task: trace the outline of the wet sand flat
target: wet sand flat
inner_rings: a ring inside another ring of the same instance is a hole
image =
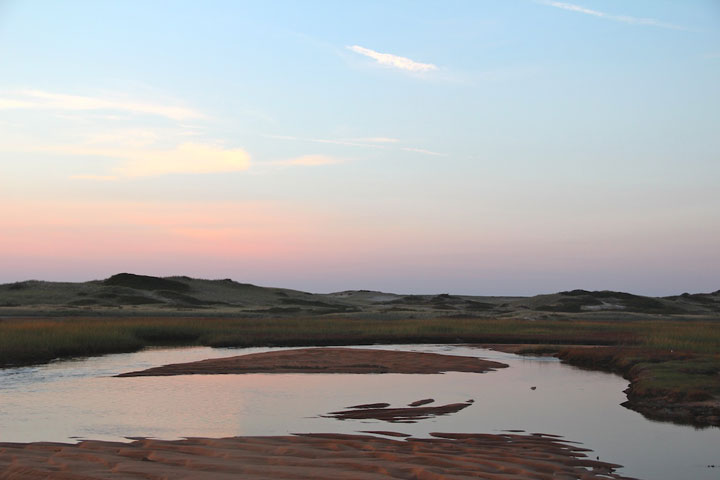
[[[355,373],[359,374],[378,373],[433,374],[451,371],[481,373],[507,367],[505,364],[472,357],[413,352],[346,348],[304,348],[251,354],[232,357],[169,365],[134,372],[122,373],[117,377],[160,376],[198,374],[288,373]]]
[[[605,480],[630,480],[613,472],[618,465],[587,459],[584,449],[551,436],[542,435],[486,434],[433,434],[435,438],[398,440],[364,435],[306,434],[291,436],[263,437],[238,437],[221,439],[193,438],[176,441],[141,439],[128,443],[85,441],[75,444],[49,443],[0,443],[0,480],[14,480],[177,479],[314,479],[318,480],[410,478],[432,480],[475,478],[494,480],[564,479]]]

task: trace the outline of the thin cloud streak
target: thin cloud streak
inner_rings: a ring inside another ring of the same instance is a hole
[[[417,62],[408,58],[386,53],[382,53],[363,47],[356,45],[346,47],[346,48],[356,53],[372,58],[382,65],[388,66],[412,72],[425,72],[437,70],[437,66],[433,64]]]
[[[179,121],[191,119],[198,119],[206,117],[201,113],[188,108],[112,98],[106,98],[63,94],[36,90],[24,90],[0,97],[0,110],[20,109],[33,110],[78,111],[112,110],[137,114],[155,115]]]
[[[72,179],[80,180],[103,181],[115,181],[119,179],[119,177],[110,175],[104,175],[82,174],[77,175],[70,175],[69,178]]]
[[[402,150],[405,151],[427,155],[434,156],[440,156],[444,157],[448,155],[445,153],[436,152],[424,149],[408,147],[403,147]]]
[[[296,166],[321,166],[338,164],[343,162],[341,159],[334,157],[323,155],[304,155],[290,159],[274,162],[276,165]]]
[[[154,176],[170,174],[198,174],[246,171],[250,166],[250,155],[242,149],[225,149],[215,146],[192,143],[184,143],[171,150],[142,152],[131,157],[122,165],[114,170],[120,175],[130,177],[137,177]]]
[[[308,142],[326,144],[331,144],[349,146],[369,147],[374,148],[383,148],[382,146],[370,144],[351,141],[341,140],[326,139],[306,138],[297,137],[293,136],[273,135],[264,135],[265,137],[274,139],[296,141]]]
[[[540,1],[541,4],[575,12],[615,21],[635,25],[652,26],[662,28],[677,30],[687,30],[687,28],[662,22],[658,20],[650,18],[642,18],[623,15],[615,15],[583,7],[579,5],[569,3],[553,1]]]
[[[78,174],[70,177],[74,179],[105,181],[123,178],[151,177],[172,174],[199,174],[237,172],[248,170],[251,164],[250,155],[243,149],[226,149],[218,146],[195,143],[184,143],[170,149],[145,149],[101,148],[90,146],[73,146],[63,145],[44,147],[30,147],[15,149],[15,151],[27,151],[66,155],[107,157],[121,160],[120,164],[111,170],[112,175]]]
[[[360,142],[379,143],[383,144],[392,143],[397,143],[401,140],[395,138],[381,137],[370,137],[366,138],[362,138],[354,139],[356,141]]]
[[[401,141],[399,139],[380,137],[357,139],[354,141],[327,139],[305,138],[292,136],[270,135],[264,135],[265,137],[283,140],[307,142],[326,144],[330,144],[370,148],[388,150],[400,150],[427,155],[440,156],[447,156],[447,154],[419,148],[394,146]]]
[[[160,132],[149,129],[138,129],[113,130],[91,135],[85,140],[85,144],[90,145],[103,145],[122,146],[136,148],[145,147],[157,142],[160,138]]]

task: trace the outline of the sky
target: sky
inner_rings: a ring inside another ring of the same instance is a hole
[[[105,278],[119,272],[216,278],[316,292],[368,289],[407,293],[448,293],[486,295],[530,295],[578,288],[662,295],[720,290],[720,3],[714,0],[619,0],[365,1],[361,2],[68,0],[61,2],[0,1],[0,283],[29,279],[80,281]]]

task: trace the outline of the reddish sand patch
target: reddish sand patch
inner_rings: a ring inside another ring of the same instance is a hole
[[[256,373],[355,373],[359,374],[378,373],[434,374],[452,371],[481,373],[507,367],[507,365],[474,357],[446,355],[431,353],[345,348],[306,348],[250,354],[232,357],[169,365],[139,371],[120,374],[118,377],[183,375],[192,374],[233,374]]]
[[[299,436],[257,437],[241,437],[221,439],[193,438],[178,441],[138,440],[128,444],[112,442],[84,441],[76,445],[53,443],[14,444],[0,442],[0,480],[179,479],[255,480],[272,478],[321,480],[409,478],[434,480],[472,478],[495,480],[555,479],[614,480],[630,480],[612,472],[618,465],[587,459],[582,448],[543,435],[436,434],[436,438],[398,440],[364,435],[308,434]]]

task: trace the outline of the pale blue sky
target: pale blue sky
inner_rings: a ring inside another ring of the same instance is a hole
[[[0,218],[6,226],[0,236],[0,282],[29,278],[86,280],[124,271],[162,275],[183,274],[323,291],[363,288],[408,292],[447,292],[485,294],[531,294],[572,288],[615,289],[656,295],[720,289],[720,4],[715,1],[597,1],[340,2],[0,1]]]

